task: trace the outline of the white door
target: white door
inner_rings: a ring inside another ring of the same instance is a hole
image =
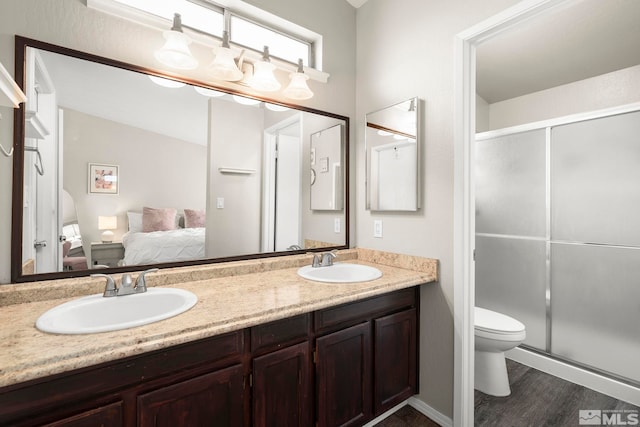
[[[300,239],[301,169],[301,141],[299,136],[291,136],[279,133],[277,145],[276,172],[275,211],[275,251],[285,251],[293,245],[301,245]]]

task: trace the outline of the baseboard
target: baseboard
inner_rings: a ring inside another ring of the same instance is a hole
[[[451,418],[447,417],[441,413],[414,396],[397,405],[363,426],[364,427],[372,427],[379,423],[391,415],[404,406],[409,405],[438,424],[443,427],[452,427],[453,423]]]
[[[524,349],[518,347],[506,353],[506,357],[517,362],[541,371],[596,391],[640,407],[640,389],[616,380],[582,368]]]
[[[377,417],[363,426],[364,427],[372,427],[374,426],[385,419],[390,416],[394,413],[399,409],[407,405],[408,404],[408,400],[407,400],[403,402],[390,409],[381,415]]]
[[[452,419],[446,416],[419,399],[414,396],[408,399],[407,403],[412,407],[438,424],[443,427],[452,427],[453,423]]]

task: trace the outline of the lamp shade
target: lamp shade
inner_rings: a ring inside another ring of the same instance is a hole
[[[283,95],[291,99],[300,100],[304,100],[313,97],[313,92],[309,88],[307,84],[308,76],[304,74],[303,65],[302,59],[299,59],[297,72],[290,74],[290,82],[283,92]]]
[[[279,90],[281,88],[281,84],[276,79],[273,71],[276,67],[270,62],[269,50],[268,46],[264,46],[263,57],[262,61],[256,61],[253,65],[254,69],[253,74],[249,82],[249,86],[257,90],[267,92],[271,92]]]
[[[290,82],[283,92],[283,95],[291,99],[300,100],[304,100],[313,97],[313,92],[309,88],[306,81],[310,78],[302,73],[297,72],[290,75]]]
[[[250,83],[251,87],[259,91],[270,92],[276,91],[280,89],[281,85],[277,80],[273,72],[275,68],[275,66],[269,62],[265,61],[256,61],[254,64],[254,73]]]
[[[162,32],[166,42],[162,48],[155,52],[155,58],[163,64],[173,68],[182,69],[192,69],[196,68],[198,64],[197,60],[193,56],[188,46],[191,42],[190,38],[182,32],[181,20],[179,14],[174,14],[174,23],[172,29]]]
[[[101,238],[102,242],[108,243],[113,241],[114,237],[114,233],[111,230],[117,229],[117,216],[98,216],[98,230],[106,230],[102,233]]]
[[[231,81],[238,81],[243,78],[243,74],[234,61],[235,56],[232,50],[227,47],[218,47],[214,52],[215,57],[209,68],[212,77],[220,80]]]

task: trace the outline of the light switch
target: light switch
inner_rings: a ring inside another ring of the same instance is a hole
[[[218,209],[223,209],[224,207],[224,198],[222,197],[218,197],[216,203],[217,210]]]
[[[382,220],[374,220],[374,237],[377,238],[382,238],[383,236],[383,225]]]
[[[340,233],[341,229],[341,223],[340,218],[334,218],[334,232],[336,233]]]

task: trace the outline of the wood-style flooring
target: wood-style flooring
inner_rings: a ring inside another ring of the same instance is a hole
[[[640,418],[640,408],[605,395],[507,359],[507,366],[512,393],[509,397],[493,397],[475,390],[475,426],[498,427],[568,427],[579,426],[579,410],[599,410],[612,416],[610,411],[620,411],[621,419],[635,412]],[[411,407],[405,406],[389,417],[376,425],[376,427],[431,427],[439,425]]]

